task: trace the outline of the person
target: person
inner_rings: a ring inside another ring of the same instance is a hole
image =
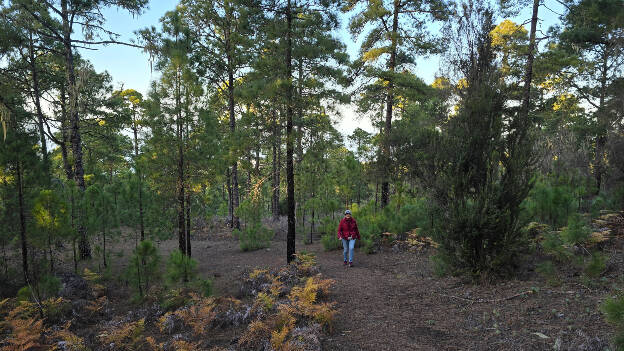
[[[344,266],[353,267],[353,260],[354,248],[356,240],[361,238],[360,236],[356,221],[352,216],[350,210],[345,210],[345,216],[339,223],[337,235],[338,235],[338,239],[342,241],[343,247],[343,252]]]

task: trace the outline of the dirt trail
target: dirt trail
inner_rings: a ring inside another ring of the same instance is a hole
[[[356,248],[354,268],[343,267],[341,251],[324,252],[320,243],[310,245],[298,244],[297,249],[315,253],[322,276],[336,280],[330,299],[336,302],[337,314],[332,332],[322,340],[324,350],[521,350],[552,350],[555,343],[561,345],[560,350],[602,350],[609,338],[610,328],[605,324],[598,307],[606,292],[604,288],[589,290],[575,283],[550,288],[539,275],[532,273],[527,279],[505,281],[489,286],[471,284],[452,277],[438,278],[432,274],[428,252],[404,252],[394,253],[390,250],[368,256]],[[200,275],[214,279],[216,294],[238,296],[239,277],[257,267],[277,268],[285,264],[286,249],[283,241],[273,241],[271,248],[250,252],[241,252],[235,239],[226,237],[198,238],[194,245],[193,257],[199,261]],[[539,292],[507,300],[506,298],[536,287]],[[167,241],[159,245],[165,252],[176,247],[177,242]],[[502,301],[483,303],[473,303],[478,299]]]
[[[412,254],[388,254],[366,255],[356,251],[354,268],[344,268],[340,252],[329,252],[318,251],[317,260],[324,276],[336,280],[333,297],[340,311],[334,324],[334,333],[324,340],[324,347],[328,350],[430,350],[439,349],[444,340],[454,337],[448,332],[435,327],[435,317],[432,310],[424,302],[432,297],[424,293],[431,274],[424,274],[428,269],[428,264]]]

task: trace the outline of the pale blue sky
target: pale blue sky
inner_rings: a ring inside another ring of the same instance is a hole
[[[150,70],[149,56],[136,48],[119,45],[111,45],[107,46],[101,46],[95,51],[82,49],[81,52],[84,57],[91,61],[97,71],[107,71],[112,75],[115,88],[119,88],[123,84],[124,88],[132,88],[143,93],[147,92],[151,80],[158,78],[158,73]],[[159,19],[167,12],[174,9],[179,0],[151,0],[148,9],[139,16],[133,17],[125,11],[112,8],[106,9],[103,13],[107,21],[104,27],[121,35],[120,41],[129,41],[135,37],[134,31],[151,26],[160,27]],[[352,106],[347,105],[339,107],[343,118],[335,118],[339,121],[337,128],[344,134],[350,134],[352,130],[359,127],[372,132],[373,128],[368,120],[356,118]],[[432,82],[439,68],[439,58],[434,56],[429,58],[418,60],[415,73],[428,83]],[[345,29],[347,23],[342,23],[342,29],[336,34],[346,44],[348,53],[354,58],[357,53],[357,46]],[[545,32],[547,28],[558,21],[557,16],[547,8],[541,6],[540,11],[541,24],[540,28]],[[522,23],[530,16],[530,9],[526,8],[514,21]],[[545,0],[546,5],[557,12],[561,12],[561,7],[555,0]]]

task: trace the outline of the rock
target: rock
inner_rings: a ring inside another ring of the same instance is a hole
[[[82,277],[73,273],[64,273],[58,276],[61,281],[62,286],[59,295],[64,298],[69,300],[84,299],[93,299],[93,293],[87,281]]]

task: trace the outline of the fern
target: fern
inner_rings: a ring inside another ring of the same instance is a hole
[[[6,345],[0,350],[4,351],[20,351],[41,348],[45,346],[41,341],[42,334],[45,330],[43,326],[43,320],[32,318],[26,319],[10,319],[8,322],[12,330],[11,337],[6,341]]]
[[[136,350],[141,348],[147,342],[143,336],[145,325],[145,320],[144,318],[134,322],[125,323],[107,333],[100,334],[99,337],[101,341],[107,344],[114,344],[116,350]]]

